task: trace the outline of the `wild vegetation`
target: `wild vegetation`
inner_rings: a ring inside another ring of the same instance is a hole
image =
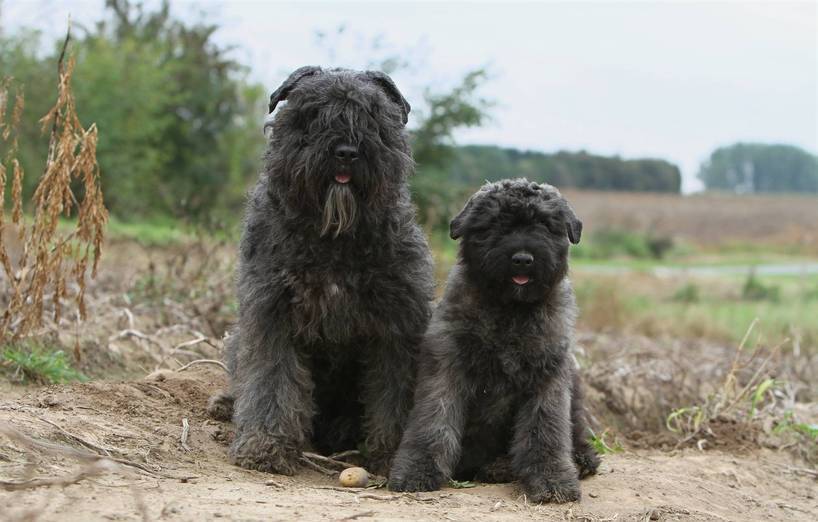
[[[490,147],[457,147],[452,138],[455,128],[482,125],[493,104],[479,95],[487,71],[476,67],[447,92],[426,92],[413,133],[418,172],[412,189],[435,254],[440,290],[457,255],[446,231],[449,218],[483,179],[521,175],[558,184],[586,225],[582,242],[572,253],[572,277],[580,307],[576,354],[587,389],[593,427],[589,438],[605,459],[605,473],[587,482],[588,498],[568,510],[517,503],[510,487],[454,482],[440,495],[394,496],[382,491],[335,491],[325,467],[291,480],[236,470],[225,461],[231,427],[204,418],[206,397],[222,385],[222,336],[237,314],[232,282],[242,193],[255,176],[263,140],[258,126],[268,88],[252,84],[242,66],[212,40],[216,26],[175,21],[166,5],[153,12],[123,0],[108,0],[105,20],[92,28],[81,28],[65,56],[62,41],[53,53],[41,53],[42,34],[0,34],[0,67],[15,77],[0,81],[0,153],[2,300],[0,363],[0,434],[11,443],[0,447],[0,500],[20,519],[84,520],[86,515],[204,519],[230,512],[238,516],[298,518],[308,502],[330,515],[444,518],[450,514],[494,520],[534,519],[549,516],[589,520],[677,518],[810,518],[818,460],[818,323],[818,275],[816,271],[818,206],[814,197],[708,194],[680,197],[678,168],[664,161],[603,158],[584,153],[541,154]],[[390,53],[372,61],[373,67],[396,69],[406,64]],[[703,481],[725,500],[717,505],[700,498]],[[572,188],[629,189],[613,193]],[[661,491],[661,500],[635,493]],[[248,505],[251,494],[265,500]]]

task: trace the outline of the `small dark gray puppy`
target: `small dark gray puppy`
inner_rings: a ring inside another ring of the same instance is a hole
[[[579,381],[572,352],[573,331],[577,311],[573,292],[567,276],[569,243],[579,243],[582,224],[556,188],[519,179],[486,184],[471,198],[451,223],[451,238],[462,238],[458,262],[449,276],[446,289],[422,343],[415,404],[390,473],[389,488],[398,491],[424,491],[438,489],[448,478],[502,482],[519,479],[528,498],[535,502],[567,502],[580,498],[579,478],[595,473],[600,460],[587,441],[588,434]]]
[[[212,397],[208,408],[213,417],[234,420],[237,432],[229,451],[232,461],[242,467],[292,475],[302,450],[310,447],[326,454],[366,443],[372,468],[384,470],[398,445],[412,402],[417,348],[430,318],[434,284],[432,259],[424,236],[416,224],[407,183],[414,167],[405,126],[410,107],[390,78],[384,73],[304,67],[294,72],[270,97],[270,114],[280,102],[287,100],[267,125],[270,129],[265,171],[248,197],[237,272],[238,324],[226,343],[226,359],[230,377],[230,390]]]

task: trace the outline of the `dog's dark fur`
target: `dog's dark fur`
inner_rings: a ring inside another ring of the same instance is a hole
[[[474,195],[451,224],[451,237],[462,238],[459,259],[448,280],[446,291],[422,343],[418,385],[409,423],[391,470],[389,488],[399,491],[436,490],[449,478],[500,481],[519,479],[529,499],[536,502],[563,502],[580,499],[579,478],[595,473],[600,460],[586,440],[588,433],[575,363],[571,350],[576,311],[575,300],[567,275],[569,242],[578,243],[582,224],[555,188],[520,179],[487,184]],[[513,255],[523,253],[533,256],[529,263],[512,261]],[[528,283],[519,285],[512,277],[529,276]]]
[[[232,417],[237,433],[229,451],[232,461],[248,469],[293,474],[301,450],[310,447],[325,453],[354,448],[364,439],[374,468],[383,470],[396,449],[411,406],[417,346],[428,323],[434,282],[431,257],[423,234],[416,224],[406,180],[414,169],[405,127],[409,105],[389,78],[382,73],[305,67],[296,71],[271,97],[270,113],[281,100],[287,100],[268,124],[271,129],[265,171],[249,196],[240,251],[238,279],[239,322],[226,343],[226,357],[230,375],[230,391],[211,398],[209,410],[217,419]],[[357,155],[353,160],[339,156],[339,146],[351,147]],[[342,173],[349,182],[337,181]]]

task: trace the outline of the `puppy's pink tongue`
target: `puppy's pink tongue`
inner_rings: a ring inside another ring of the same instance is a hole
[[[529,277],[527,276],[520,275],[516,276],[513,276],[512,279],[515,284],[520,285],[524,285],[528,283],[529,281]]]
[[[351,174],[345,173],[340,173],[335,175],[335,180],[339,183],[344,184],[348,183],[351,179]]]

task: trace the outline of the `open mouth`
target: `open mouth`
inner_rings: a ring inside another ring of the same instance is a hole
[[[520,286],[526,285],[530,280],[531,279],[527,276],[523,275],[512,276],[512,281],[516,284]]]
[[[350,182],[352,176],[350,173],[346,172],[339,172],[341,173],[337,173],[334,177],[335,181],[341,184],[346,184]]]

